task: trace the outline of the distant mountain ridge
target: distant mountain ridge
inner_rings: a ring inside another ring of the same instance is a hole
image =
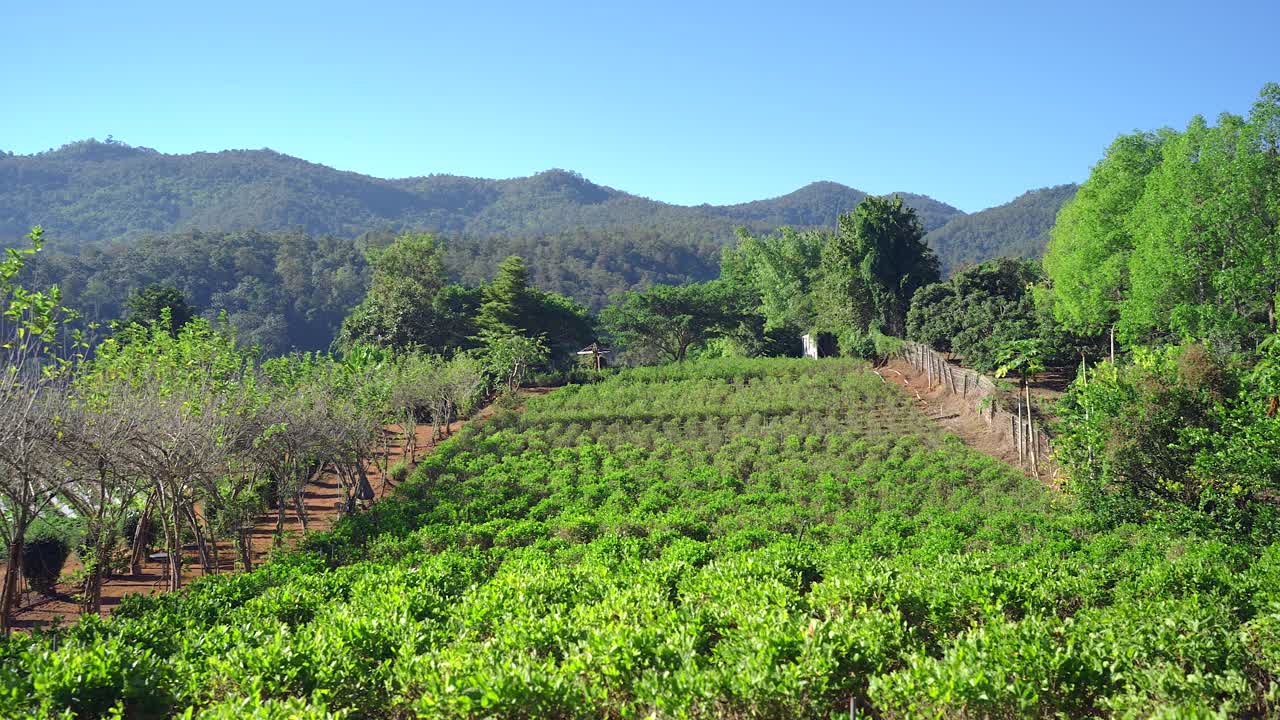
[[[471,236],[560,233],[581,228],[597,230],[662,227],[673,237],[731,238],[734,227],[828,226],[868,194],[834,182],[816,182],[780,197],[727,206],[681,206],[656,201],[597,184],[576,173],[557,169],[526,177],[500,180],[434,175],[389,180],[335,169],[269,150],[234,150],[173,155],[112,141],[85,140],[35,155],[0,154],[0,237],[16,237],[35,224],[43,224],[50,236],[75,242],[126,239],[152,233],[191,229],[270,230],[301,228],[310,233],[353,236],[369,231],[410,227]],[[905,202],[916,208],[927,230],[937,229],[964,212],[924,195],[902,193]]]
[[[990,259],[1005,256],[1039,259],[1047,246],[1050,231],[1062,206],[1076,194],[1079,185],[1065,184],[1027,192],[1005,204],[970,214],[955,217],[944,225],[929,232],[925,239],[938,255],[945,273]]]
[[[775,198],[724,206],[679,206],[651,200],[591,182],[577,173],[555,169],[529,177],[497,180],[435,175],[389,180],[336,170],[265,149],[170,155],[113,142],[84,141],[28,157],[0,153],[0,245],[16,240],[34,224],[45,226],[51,246],[29,265],[24,280],[36,288],[59,283],[67,302],[101,323],[120,316],[130,293],[153,282],[176,287],[209,317],[226,311],[244,339],[272,353],[327,347],[345,314],[362,297],[369,278],[365,250],[388,243],[401,228],[431,229],[445,236],[446,264],[452,280],[473,286],[488,282],[504,256],[523,255],[537,287],[570,296],[596,310],[624,291],[709,280],[719,275],[721,249],[740,225],[759,233],[784,225],[827,228],[868,194],[834,182],[816,182]],[[1040,255],[1059,206],[1076,192],[1072,185],[1027,192],[1010,203],[969,215],[924,195],[902,194],[930,231],[927,237],[948,271],[1002,254]]]

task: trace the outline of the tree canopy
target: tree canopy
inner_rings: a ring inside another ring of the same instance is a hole
[[[1093,333],[1113,324],[1122,338],[1130,342],[1202,340],[1224,350],[1255,348],[1276,326],[1276,298],[1280,285],[1280,85],[1268,84],[1247,118],[1224,113],[1213,126],[1198,116],[1181,132],[1140,133],[1119,138],[1059,217],[1045,262],[1052,283],[1057,316],[1070,329]]]
[[[402,349],[420,348],[432,352],[442,352],[455,339],[466,332],[457,325],[470,322],[469,315],[457,316],[441,311],[448,307],[441,296],[447,285],[442,248],[437,240],[429,234],[404,233],[388,246],[370,253],[372,276],[368,293],[344,321],[338,340],[339,345],[345,347],[367,344]]]
[[[671,361],[679,362],[685,359],[691,346],[702,343],[715,336],[727,334],[741,322],[745,313],[736,306],[733,289],[723,281],[681,286],[656,286],[647,291],[627,293],[616,303],[605,308],[600,315],[602,327],[625,347],[655,350]]]
[[[126,303],[127,314],[124,319],[124,324],[137,324],[148,327],[160,324],[168,333],[176,335],[177,331],[196,316],[196,309],[189,304],[181,291],[174,287],[157,284],[153,284],[145,287],[130,296]]]
[[[869,196],[852,211],[839,217],[836,231],[824,246],[821,257],[823,288],[821,315],[831,329],[867,331],[876,326],[888,334],[900,336],[904,333],[906,316],[911,298],[918,288],[938,280],[940,273],[937,257],[923,241],[924,231],[911,208],[905,206],[899,196],[891,200]]]
[[[1032,287],[1044,277],[1039,262],[1012,258],[1002,258],[962,270],[947,280],[920,288],[913,297],[907,320],[907,337],[925,343],[939,351],[955,353],[963,358],[965,364],[984,372],[993,372],[1000,367],[1002,354],[1009,343],[1033,339],[1041,343],[1045,359],[1055,363],[1070,362],[1078,345],[1085,341],[1065,333],[1055,323],[1048,308],[1038,301]]]

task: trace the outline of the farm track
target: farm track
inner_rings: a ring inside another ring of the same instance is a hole
[[[931,420],[947,431],[953,433],[975,450],[1015,467],[1019,467],[1019,457],[1011,434],[1007,428],[994,428],[981,417],[970,401],[950,393],[940,385],[930,386],[925,375],[900,358],[896,358],[875,370],[888,383],[902,388]],[[1029,475],[1029,471],[1018,468]]]
[[[305,532],[328,530],[337,521],[342,498],[341,488],[336,475],[326,472],[309,483],[303,497],[307,516],[306,531],[296,512],[288,512],[285,519],[282,548],[294,547]],[[56,596],[48,597],[28,593],[15,616],[14,630],[29,631],[73,620],[80,615],[80,608],[74,597],[79,589],[75,583],[58,584]],[[164,562],[147,560],[138,574],[110,576],[104,580],[102,591],[102,615],[109,615],[126,596],[137,594],[156,594],[167,591]],[[252,536],[255,567],[264,561],[276,547],[274,539],[277,516],[273,510],[258,516]],[[399,425],[390,425],[382,428],[391,443],[388,468],[401,460],[404,452]],[[396,487],[374,464],[367,468],[369,480],[378,500]],[[183,584],[203,574],[194,544],[185,547]],[[223,541],[218,548],[218,573],[234,572],[234,546]],[[430,424],[416,427],[417,456],[421,458],[433,449]],[[466,420],[451,423],[446,439],[470,423],[481,422],[494,414],[494,405],[488,405]],[[82,567],[74,553],[67,561],[63,576],[73,574]],[[525,397],[544,395],[556,388],[534,388],[521,391]]]

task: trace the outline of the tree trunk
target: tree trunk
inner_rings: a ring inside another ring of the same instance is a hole
[[[107,540],[104,536],[104,521],[106,502],[107,471],[105,465],[100,461],[98,465],[98,499],[96,516],[87,538],[91,541],[90,557],[85,560],[90,566],[82,588],[82,612],[96,614],[100,611],[101,590],[104,567],[108,557],[106,550]]]
[[[276,477],[277,513],[277,520],[273,540],[273,544],[277,546],[281,543],[284,529],[286,506],[287,503],[285,493],[284,483],[282,473]]]
[[[82,605],[85,613],[99,614],[101,610],[101,594],[105,569],[110,560],[110,549],[114,541],[113,532],[105,537],[98,537],[93,548],[93,567],[91,573],[86,577],[83,591],[84,599]]]
[[[242,565],[245,572],[249,572],[253,570],[253,565],[251,543],[251,536],[252,528],[246,528],[242,526],[237,531],[237,545],[239,552]]]
[[[303,532],[305,532],[309,529],[308,518],[305,506],[305,492],[306,486],[304,484],[299,486],[295,494],[295,510],[302,526]]]
[[[1021,399],[1019,396],[1015,403],[1017,411],[1017,420],[1016,425],[1017,429],[1016,436],[1016,443],[1019,456],[1020,465],[1025,464],[1025,449],[1023,443],[1023,431],[1022,406]]]
[[[203,531],[203,526],[195,512],[194,507],[186,506],[183,509],[187,517],[188,524],[192,531],[196,541],[198,555],[200,560],[202,571],[206,574],[212,573],[212,560],[205,534]]]
[[[18,604],[22,559],[22,550],[27,522],[24,513],[20,511],[19,517],[15,518],[14,535],[10,540],[8,548],[8,559],[3,580],[0,584],[0,635],[7,635],[12,627],[12,616]]]
[[[1082,386],[1086,388],[1088,387],[1087,359],[1082,351],[1081,380]],[[1093,461],[1093,443],[1089,442],[1087,452],[1087,460],[1090,473],[1092,473]],[[1090,421],[1090,407],[1091,403],[1087,400],[1087,393],[1084,404],[1085,420],[1087,426]]]
[[[134,536],[131,541],[130,574],[135,575],[140,574],[146,550],[146,544],[144,540],[149,533],[150,529],[155,497],[155,490],[148,496],[144,505],[144,509],[135,528]]]
[[[171,498],[170,519],[170,533],[168,557],[168,563],[170,576],[169,585],[171,591],[176,591],[180,589],[182,584],[181,569],[182,562],[181,525],[181,516],[180,499],[176,490]]]

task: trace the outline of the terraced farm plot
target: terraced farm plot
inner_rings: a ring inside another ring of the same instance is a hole
[[[253,574],[200,580],[184,595],[131,602],[108,620],[84,622],[54,638],[13,639],[0,647],[0,716],[100,716],[118,706],[129,716],[177,714],[193,706],[201,717],[371,717],[668,718],[893,717],[1262,716],[1272,711],[1280,662],[1280,551],[1256,554],[1208,539],[1167,536],[1134,528],[1099,534],[1063,498],[939,431],[895,390],[855,361],[758,360],[713,362],[624,372],[600,384],[563,389],[444,443],[392,497]]]

